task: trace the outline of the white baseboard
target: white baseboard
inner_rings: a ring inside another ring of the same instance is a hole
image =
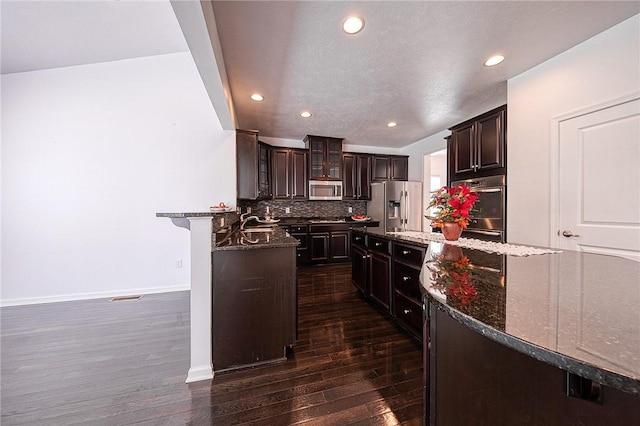
[[[9,299],[0,300],[0,307],[50,303],[92,299],[109,298],[121,296],[161,293],[190,290],[190,284],[176,286],[135,289],[87,293],[60,295],[31,298]]]
[[[206,366],[191,367],[188,372],[187,378],[185,383],[190,383],[203,380],[208,380],[214,378],[214,373],[211,365]]]

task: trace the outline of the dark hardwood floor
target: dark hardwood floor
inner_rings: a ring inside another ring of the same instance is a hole
[[[298,424],[313,425],[422,425],[423,406],[421,345],[411,339],[359,297],[350,281],[350,264],[299,268],[299,295],[298,341],[286,362],[216,375],[213,380],[184,384],[189,364],[189,301],[187,292],[146,295],[141,299],[113,302],[106,299],[1,308],[1,424],[68,425],[72,424],[113,425],[137,424],[144,425],[226,425],[239,424],[280,425]]]

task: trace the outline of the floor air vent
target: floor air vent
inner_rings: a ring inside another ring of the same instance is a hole
[[[142,298],[142,295],[131,295],[129,296],[120,296],[110,299],[110,302],[121,301],[134,300],[138,300]]]

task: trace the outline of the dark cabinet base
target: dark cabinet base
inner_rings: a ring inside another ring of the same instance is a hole
[[[212,254],[213,280],[212,323],[212,351],[213,365],[216,372],[234,369],[286,359],[286,349],[295,343],[297,318],[296,311],[297,307],[295,247],[262,249],[217,251]]]
[[[427,424],[440,425],[640,425],[640,398],[605,386],[601,386],[602,404],[565,395],[566,375],[564,371],[500,344],[469,329],[430,304],[430,334],[431,348],[425,343],[425,373],[429,376],[427,390]]]

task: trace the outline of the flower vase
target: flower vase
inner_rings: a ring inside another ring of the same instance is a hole
[[[442,233],[445,239],[449,241],[457,241],[461,235],[463,229],[461,225],[455,222],[444,222],[442,226]]]

